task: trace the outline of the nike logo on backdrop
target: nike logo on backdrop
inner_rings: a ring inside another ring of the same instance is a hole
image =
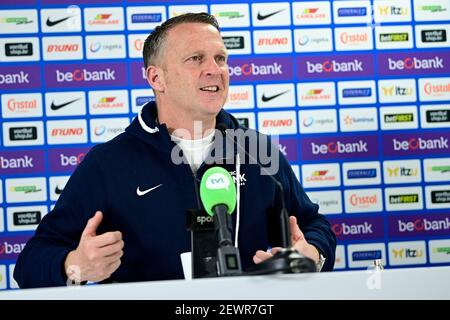
[[[52,27],[73,17],[74,16],[68,16],[70,17],[66,17],[58,20],[51,21],[49,17],[48,17],[46,21],[46,25],[49,27]]]
[[[257,19],[260,20],[264,20],[268,18],[285,10],[286,9],[280,9],[280,10],[264,15],[263,15],[259,12],[258,11]]]
[[[54,193],[55,191],[55,194],[59,194],[58,195],[62,193],[63,189],[60,189],[58,185],[55,187]]]
[[[158,185],[152,188],[146,190],[142,190],[142,192],[138,186],[136,192],[138,196],[142,196],[156,189],[161,186],[163,185],[161,184],[159,185]]]
[[[75,102],[81,99],[82,98],[78,98],[73,100],[72,100],[68,102],[57,105],[56,105],[53,100],[50,107],[50,109],[55,111],[66,106]]]
[[[286,91],[270,96],[267,97],[265,94],[265,92],[262,96],[262,100],[263,102],[267,102],[276,98],[290,91],[291,90],[286,90]]]

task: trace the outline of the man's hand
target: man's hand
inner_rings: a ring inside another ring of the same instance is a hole
[[[316,247],[308,243],[304,237],[303,233],[298,226],[296,217],[291,215],[289,219],[290,223],[290,227],[292,248],[298,251],[304,256],[312,259],[316,263],[320,260],[320,255]],[[257,264],[273,256],[273,254],[280,250],[282,248],[276,247],[271,249],[271,252],[268,252],[260,250],[257,251],[252,260]]]
[[[76,250],[70,252],[67,257],[64,265],[67,277],[71,280],[77,282],[89,281],[96,282],[109,278],[114,271],[120,266],[123,252],[124,243],[122,239],[122,234],[118,231],[105,233],[97,236],[96,231],[103,218],[102,211],[97,211],[93,217],[89,219],[85,228],[81,236],[79,244]]]

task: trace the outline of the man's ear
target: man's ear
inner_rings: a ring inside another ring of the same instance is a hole
[[[163,71],[161,68],[154,66],[150,65],[152,66],[147,67],[146,72],[146,77],[149,84],[152,88],[153,90],[161,92],[164,92],[165,87]]]

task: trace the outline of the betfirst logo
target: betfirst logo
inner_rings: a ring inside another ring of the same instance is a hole
[[[56,71],[56,81],[60,83],[65,82],[84,82],[107,81],[112,81],[116,80],[115,71],[110,69],[111,68],[106,68],[106,70],[98,71],[90,71],[86,69],[77,69],[73,71],[65,72],[61,72],[58,68]]]
[[[448,139],[441,136],[440,138],[434,139],[424,139],[420,137],[418,138],[413,138],[406,140],[397,140],[395,137],[392,141],[394,151],[398,151],[421,150],[434,150],[449,149],[448,143]]]

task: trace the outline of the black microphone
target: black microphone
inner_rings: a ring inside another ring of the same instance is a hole
[[[280,212],[280,229],[282,249],[274,254],[271,258],[265,260],[249,268],[245,274],[250,275],[254,275],[267,274],[279,272],[286,273],[315,272],[316,270],[315,264],[313,260],[300,254],[298,251],[291,248],[290,239],[290,227],[288,211],[286,207],[284,189],[282,183],[270,174],[267,170],[260,162],[249,154],[245,148],[241,146],[229,137],[227,134],[228,127],[223,123],[216,123],[216,129],[220,131],[227,141],[231,141],[235,145],[248,157],[257,164],[260,168],[274,183],[278,189],[280,194],[281,211]]]

